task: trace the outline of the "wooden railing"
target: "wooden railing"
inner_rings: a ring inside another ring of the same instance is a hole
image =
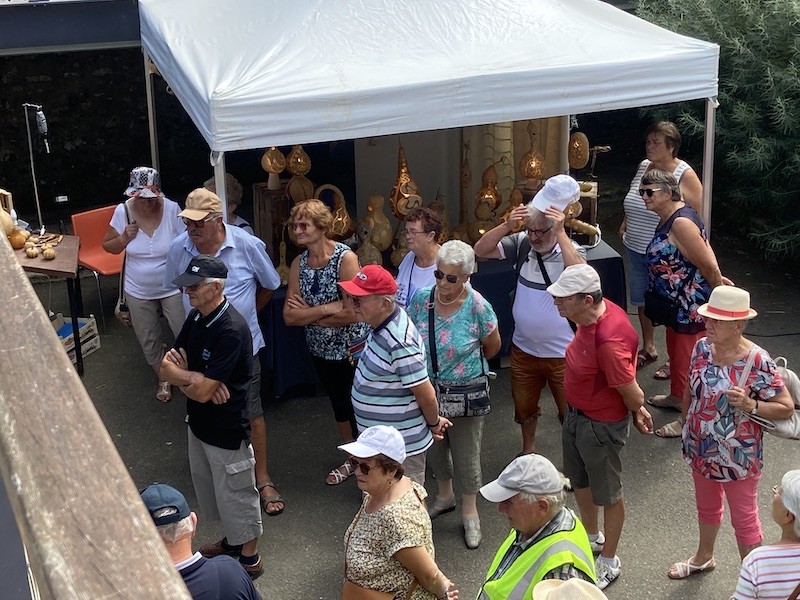
[[[0,235],[0,430],[0,470],[41,597],[61,600],[121,598],[138,599],[190,599],[189,595],[164,546],[115,447],[53,329],[36,294],[4,235]]]

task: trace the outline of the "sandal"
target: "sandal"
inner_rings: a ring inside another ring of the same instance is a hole
[[[670,395],[660,394],[648,398],[647,403],[652,406],[659,408],[666,409],[670,409],[678,411],[681,411],[681,402],[674,403]]]
[[[337,468],[330,471],[326,479],[326,485],[338,485],[347,480],[350,476],[354,474],[354,469],[351,463],[347,461]]]
[[[666,363],[657,369],[653,375],[653,378],[657,380],[670,380],[671,378],[670,362],[668,360]]]
[[[713,557],[701,565],[695,565],[691,563],[691,557],[684,561],[673,564],[668,572],[668,577],[671,579],[682,579],[701,572],[714,570],[716,565]]]
[[[652,354],[643,348],[638,351],[637,356],[637,370],[639,370],[650,364],[654,362],[658,359],[658,354]]]
[[[276,487],[270,480],[256,486],[260,496],[261,510],[269,516],[276,516],[281,514],[284,510],[285,506],[285,502],[281,495],[278,491]],[[270,488],[276,493],[269,495],[261,495],[261,492],[266,488]],[[274,508],[270,511],[269,504],[280,504],[280,508]]]
[[[156,398],[159,402],[163,403],[167,403],[171,401],[172,397],[171,388],[171,384],[166,381],[159,381],[157,389]]]
[[[675,420],[656,430],[655,433],[656,436],[664,438],[676,438],[682,436],[683,423],[679,420]]]

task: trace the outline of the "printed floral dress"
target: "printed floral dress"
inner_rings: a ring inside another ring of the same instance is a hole
[[[725,392],[732,386],[737,386],[747,360],[747,355],[729,366],[714,365],[711,354],[711,345],[706,338],[701,338],[696,345],[690,363],[689,381],[691,401],[682,435],[684,459],[693,469],[706,478],[718,481],[732,481],[759,476],[762,468],[762,427],[728,404]],[[746,384],[751,396],[766,403],[784,388],[784,384],[774,362],[764,350],[754,344],[755,359]]]

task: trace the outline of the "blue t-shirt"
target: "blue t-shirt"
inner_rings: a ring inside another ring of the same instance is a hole
[[[248,574],[237,560],[229,556],[223,555],[208,559],[198,554],[192,557],[193,562],[179,570],[193,600],[263,600],[256,590]]]

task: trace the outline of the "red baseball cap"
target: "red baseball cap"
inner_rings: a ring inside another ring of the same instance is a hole
[[[347,293],[353,296],[382,295],[389,295],[397,293],[397,284],[392,275],[382,267],[378,265],[365,265],[350,281],[340,281],[339,284]]]

